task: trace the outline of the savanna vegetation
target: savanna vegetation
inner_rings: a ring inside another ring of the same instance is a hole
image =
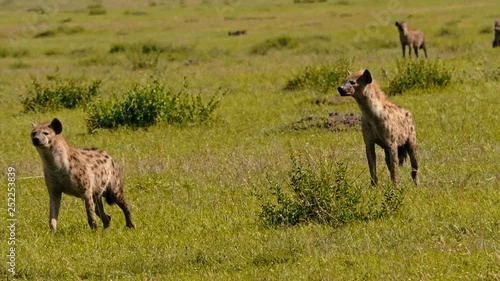
[[[492,49],[494,19],[500,18],[497,0],[462,1],[275,0],[237,1],[199,0],[97,1],[0,1],[0,109],[3,211],[1,232],[2,279],[14,280],[500,280],[500,90],[499,49]],[[63,122],[65,137],[72,146],[104,148],[122,166],[126,193],[137,229],[127,229],[119,207],[105,207],[112,219],[110,228],[93,232],[87,225],[84,204],[80,199],[63,195],[57,233],[51,234],[48,227],[49,199],[44,181],[41,162],[30,140],[31,123],[52,120],[55,116]],[[392,101],[412,111],[416,124],[420,156],[421,186],[413,186],[408,163],[400,169],[400,186],[392,187],[381,148],[377,150],[380,186],[371,188],[359,120],[359,110],[352,98],[339,96],[335,88],[347,72],[368,68]],[[426,33],[429,59],[402,59],[396,22],[403,20]],[[15,169],[16,186],[15,275],[8,271],[10,250],[7,205],[8,166]],[[246,35],[228,36],[231,30],[247,30]]]

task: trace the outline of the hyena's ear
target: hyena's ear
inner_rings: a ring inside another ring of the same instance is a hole
[[[34,129],[36,126],[36,124],[32,122],[31,125],[32,125],[32,129]]]
[[[359,78],[358,81],[362,82],[362,84],[368,84],[372,83],[372,76],[368,69],[367,68]]]
[[[54,131],[56,134],[56,135],[61,133],[62,131],[62,123],[56,118],[54,118],[51,123],[50,126]]]
[[[346,70],[348,76],[352,74],[349,70]]]
[[[399,22],[397,20],[395,23],[395,26],[399,26]]]

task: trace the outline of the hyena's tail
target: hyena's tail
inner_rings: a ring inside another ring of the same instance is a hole
[[[399,146],[398,149],[398,155],[399,161],[399,165],[403,165],[404,162],[407,157],[407,151],[404,146]]]
[[[104,194],[105,202],[106,200],[107,204],[112,205],[116,203],[116,197],[112,189],[108,187],[105,191]]]

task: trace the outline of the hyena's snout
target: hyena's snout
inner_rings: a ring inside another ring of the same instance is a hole
[[[32,142],[34,146],[41,146],[42,144],[42,142],[40,138],[36,136],[32,136]]]
[[[341,96],[347,96],[349,95],[347,91],[341,86],[339,86],[337,90],[338,90],[338,91]]]

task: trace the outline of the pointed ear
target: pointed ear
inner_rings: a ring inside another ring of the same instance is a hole
[[[395,26],[399,26],[399,24],[396,20],[395,25]]]
[[[352,73],[348,70],[346,70],[347,74],[347,75],[351,75]]]
[[[54,118],[51,123],[50,126],[54,131],[55,131],[56,135],[61,133],[62,131],[62,123],[56,118]]]
[[[36,126],[36,124],[32,122],[31,125],[32,125],[32,129],[34,129]]]
[[[366,69],[363,73],[358,80],[362,82],[364,83],[362,84],[368,84],[372,83],[372,76],[368,69]]]

